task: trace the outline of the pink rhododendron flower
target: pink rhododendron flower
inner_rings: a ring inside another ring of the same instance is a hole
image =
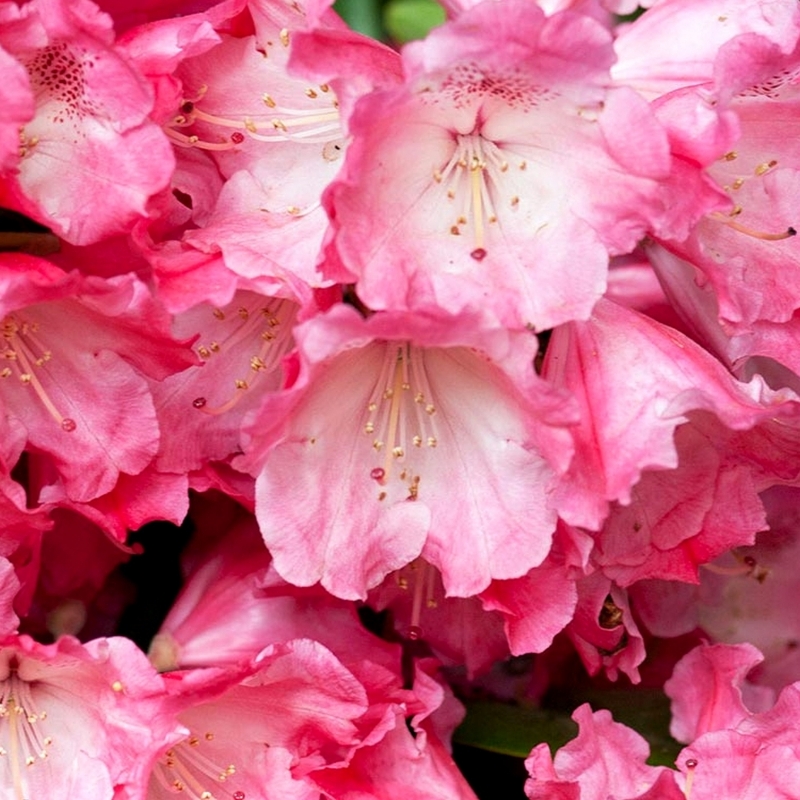
[[[655,3],[641,4],[653,6],[632,24],[621,27],[614,46],[619,60],[612,68],[612,75],[620,84],[629,85],[651,96],[658,96],[673,90],[708,82],[713,78],[715,61],[721,48],[739,36],[756,34],[776,44],[786,51],[792,49],[800,29],[800,16],[793,3],[774,3],[761,0],[661,0]]]
[[[367,600],[369,605],[379,611],[389,609],[395,630],[398,634],[411,640],[423,639],[436,657],[449,667],[464,666],[469,677],[488,671],[493,663],[506,657],[509,651],[503,631],[500,615],[484,608],[492,608],[481,598],[446,598],[438,571],[422,559],[417,559],[406,567],[387,577],[383,583],[371,592]]]
[[[797,645],[800,634],[800,619],[793,599],[798,589],[797,555],[800,544],[800,518],[798,514],[798,491],[796,487],[775,486],[760,495],[767,512],[767,529],[759,533],[753,547],[740,547],[721,556],[701,570],[699,586],[660,582],[645,582],[632,587],[637,611],[647,628],[657,636],[672,637],[697,628],[714,641],[731,643],[753,643],[764,655],[764,662],[753,669],[751,678],[760,685],[778,689],[800,679],[800,656]]]
[[[254,518],[240,510],[231,519],[219,518],[220,497],[212,497],[193,505],[193,515],[214,514],[214,538],[194,547],[186,556],[192,565],[183,588],[151,644],[149,654],[152,662],[161,670],[234,665],[253,658],[267,644],[279,644],[300,638],[309,638],[329,648],[350,668],[358,661],[369,661],[387,666],[400,664],[396,646],[385,643],[363,628],[353,605],[332,597],[321,589],[299,589],[283,581],[270,567],[271,557],[265,548]]]
[[[327,272],[339,280],[356,280],[359,296],[372,309],[405,309],[457,313],[466,308],[487,310],[506,325],[548,328],[567,320],[585,317],[604,290],[609,253],[628,253],[648,228],[686,230],[686,221],[701,213],[709,197],[698,176],[685,172],[679,196],[670,186],[672,163],[666,136],[642,98],[627,89],[611,90],[608,70],[613,60],[610,32],[594,20],[568,11],[547,17],[533,3],[510,0],[501,5],[482,2],[403,51],[406,84],[363,97],[348,124],[353,137],[342,172],[325,194],[334,229]],[[697,185],[690,203],[685,192],[688,184]]]
[[[420,555],[441,571],[446,594],[466,597],[484,589],[492,578],[516,578],[546,558],[556,520],[548,499],[555,473],[565,468],[571,452],[567,427],[573,419],[569,399],[537,378],[531,366],[536,341],[528,334],[477,331],[472,317],[439,322],[397,314],[378,314],[365,321],[351,307],[340,305],[294,329],[300,355],[300,374],[293,388],[268,398],[260,412],[252,417],[247,458],[237,465],[258,469],[256,515],[279,574],[301,587],[320,581],[330,592],[345,598],[363,597],[390,572],[404,567]]]
[[[133,475],[143,471],[157,451],[159,432],[152,401],[143,373],[159,379],[194,361],[192,354],[169,336],[164,312],[154,303],[144,286],[129,275],[105,281],[75,274],[67,275],[43,260],[5,254],[0,263],[4,355],[7,365],[0,373],[0,391],[6,417],[24,430],[28,446],[49,456],[58,473],[68,499],[85,502],[111,491],[122,472]]]
[[[47,224],[63,238],[84,245],[124,230],[135,220],[146,216],[148,199],[166,186],[175,163],[164,133],[147,118],[153,106],[152,92],[144,79],[115,48],[111,20],[89,0],[35,0],[20,7],[8,1],[0,5],[0,44],[27,69],[36,104],[34,116],[20,128],[20,157],[13,173],[6,173],[2,186],[3,202]],[[98,196],[104,197],[102,203],[92,202]]]
[[[238,667],[225,670],[219,668],[167,674],[166,679],[174,709],[190,734],[164,752],[153,764],[147,800],[169,799],[183,787],[202,797],[203,792],[227,791],[231,797],[257,798],[326,765],[345,764],[360,738],[356,721],[368,710],[368,700],[364,687],[328,650],[314,641],[299,639],[286,645],[272,646]],[[296,796],[311,797],[307,792]]]
[[[145,762],[174,738],[178,730],[173,716],[164,709],[164,684],[141,652],[129,641],[119,638],[96,640],[83,645],[68,636],[51,645],[39,645],[26,636],[4,638],[0,644],[0,784],[9,798],[68,796],[77,800],[111,800],[115,797],[140,797],[145,785]]]
[[[241,286],[274,294],[276,281],[291,285],[297,294],[305,286],[323,283],[316,265],[327,221],[319,200],[322,191],[339,169],[346,142],[340,122],[339,102],[329,83],[289,75],[287,66],[293,34],[308,26],[301,4],[271,1],[249,4],[220,4],[206,14],[155,23],[127,33],[124,44],[162,88],[160,107],[164,115],[165,129],[176,150],[178,165],[173,181],[172,202],[162,207],[162,219],[150,230],[158,246],[151,256],[160,281],[169,279],[174,256],[181,256],[184,264],[199,272],[205,255],[217,258],[219,270],[248,281]],[[352,83],[363,77],[367,85],[355,91],[364,92],[380,77],[388,53],[396,60],[396,55],[375,41],[346,30],[335,15],[323,14],[317,25],[337,32],[336,45],[344,59],[359,60]],[[175,58],[176,42],[189,39],[192,43]],[[219,32],[212,43],[208,30],[212,24]],[[171,90],[172,108],[166,111]],[[218,298],[204,298],[223,305]]]
[[[645,762],[649,754],[649,746],[643,738],[625,726],[614,721],[607,710],[593,712],[585,703],[574,712],[573,718],[580,726],[578,737],[559,750],[553,759],[548,744],[539,744],[525,762],[531,777],[525,785],[526,796],[532,800],[645,800],[686,800],[666,768],[648,766]],[[656,785],[659,790],[656,794],[649,793]]]
[[[199,468],[209,460],[224,460],[241,450],[240,431],[243,416],[261,403],[265,394],[278,389],[283,381],[281,362],[293,346],[292,328],[300,305],[290,299],[278,297],[265,297],[249,291],[238,291],[230,303],[220,309],[204,303],[175,317],[173,332],[182,339],[196,338],[194,345],[200,364],[150,385],[163,434],[155,465],[165,472],[185,473]]]

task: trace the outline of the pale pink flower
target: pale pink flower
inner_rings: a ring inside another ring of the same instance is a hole
[[[330,765],[345,765],[361,740],[358,722],[370,705],[363,685],[325,648],[312,640],[298,639],[284,645],[270,646],[237,668],[216,668],[169,673],[165,677],[179,721],[189,730],[188,736],[165,751],[153,763],[147,800],[171,799],[183,787],[201,798],[203,792],[224,793],[233,798],[257,798],[295,780],[300,781],[311,771]],[[303,792],[301,783],[299,797],[313,796]]]
[[[441,571],[446,594],[465,597],[485,589],[492,578],[518,577],[546,558],[556,518],[548,499],[555,473],[564,470],[571,454],[568,427],[573,418],[569,399],[537,378],[532,369],[536,340],[527,333],[482,332],[471,316],[439,322],[400,314],[378,314],[365,321],[350,307],[341,305],[295,328],[301,371],[292,388],[270,397],[250,421],[247,458],[233,465],[257,470],[256,515],[279,574],[301,587],[320,581],[330,592],[345,598],[362,598],[390,572],[404,567],[420,555]]]
[[[654,3],[640,3],[653,6],[634,22],[620,28],[614,46],[618,59],[611,71],[614,78],[620,85],[628,85],[653,98],[681,88],[709,82],[714,76],[714,66],[719,52],[729,42],[740,36],[753,37],[753,33],[775,43],[785,51],[791,50],[800,31],[800,17],[794,4],[761,0],[662,0]]]
[[[164,709],[164,684],[141,652],[130,642],[121,638],[95,640],[84,645],[68,636],[51,645],[39,645],[27,636],[9,637],[0,640],[0,784],[8,798],[67,796],[76,800],[106,800],[141,797],[145,786],[147,761],[178,733],[174,717]]]
[[[287,66],[295,32],[301,35],[309,24],[301,4],[270,1],[249,4],[219,4],[204,14],[158,22],[127,32],[124,44],[159,87],[159,115],[179,161],[172,184],[172,197],[162,198],[161,219],[150,229],[157,246],[150,255],[159,283],[169,280],[174,268],[170,258],[181,257],[184,273],[203,270],[212,255],[223,280],[239,281],[239,286],[274,295],[277,284],[289,284],[295,293],[325,282],[317,269],[318,255],[328,222],[319,200],[323,189],[338,171],[346,145],[336,93],[328,81],[290,75]],[[335,14],[327,13],[315,20],[321,37],[330,30],[340,57],[358,64],[343,91],[364,92],[381,78],[385,61],[397,62],[397,55],[378,42],[346,30]],[[231,298],[195,297],[223,305]]]
[[[671,178],[673,166],[666,135],[645,102],[630,89],[610,89],[611,35],[599,22],[570,11],[547,16],[533,3],[510,0],[501,4],[482,2],[403,51],[405,82],[401,87],[370,93],[360,100],[348,124],[353,137],[343,169],[325,194],[333,229],[325,270],[337,280],[356,280],[359,297],[372,309],[404,309],[457,313],[466,308],[487,310],[506,325],[548,328],[571,319],[585,318],[605,287],[608,255],[629,252],[648,229],[686,231],[687,223],[704,210],[709,197],[699,176],[683,165],[679,193]]]
[[[764,662],[753,670],[752,679],[760,685],[778,690],[789,683],[800,680],[800,616],[793,600],[798,590],[797,560],[800,549],[800,516],[798,512],[799,490],[795,487],[775,486],[760,495],[767,512],[767,530],[760,531],[753,547],[740,547],[724,554],[700,571],[700,585],[689,585],[661,582],[644,582],[631,587],[635,606],[647,629],[657,636],[672,637],[697,628],[716,642],[755,644],[764,655]]]
[[[181,339],[194,339],[193,348],[200,363],[159,381],[151,381],[150,386],[162,434],[156,465],[159,470],[181,474],[201,468],[207,461],[223,461],[242,450],[240,431],[243,417],[263,402],[266,394],[279,388],[283,381],[282,360],[293,348],[292,329],[300,306],[290,298],[263,296],[250,291],[237,291],[231,302],[219,308],[205,303],[175,316],[171,330]]]
[[[300,637],[312,639],[331,649],[350,668],[357,661],[370,661],[386,665],[400,664],[397,649],[363,629],[353,604],[332,597],[320,588],[300,589],[284,582],[270,567],[271,557],[265,548],[254,518],[239,510],[232,515],[220,514],[221,501],[218,496],[194,501],[192,514],[199,522],[204,541],[194,545],[186,555],[191,565],[184,586],[150,646],[150,659],[161,670],[234,665],[252,658],[267,644],[281,644]],[[214,520],[206,531],[207,520]]]

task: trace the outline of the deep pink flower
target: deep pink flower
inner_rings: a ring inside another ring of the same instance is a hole
[[[34,0],[20,7],[8,1],[0,5],[0,44],[26,68],[35,99],[35,114],[21,127],[19,160],[13,173],[7,173],[2,192],[3,202],[50,226],[57,234],[74,243],[87,244],[125,230],[136,220],[146,216],[148,199],[166,186],[175,163],[166,136],[148,117],[154,103],[149,85],[115,47],[111,20],[89,0]]]
[[[583,410],[582,424],[575,431],[577,455],[558,489],[557,502],[560,514],[568,523],[596,529],[608,513],[610,500],[629,507],[637,482],[645,469],[675,468],[678,456],[673,438],[676,428],[687,419],[687,413],[699,408],[714,412],[731,428],[746,428],[773,414],[783,398],[769,391],[759,379],[747,384],[735,380],[718,361],[682,334],[633,311],[606,300],[599,301],[587,322],[574,322],[556,329],[548,346],[542,376],[575,394]]]
[[[534,748],[525,764],[531,776],[525,786],[526,796],[532,800],[645,800],[685,800],[683,793],[678,789],[670,771],[663,767],[650,767],[645,762],[650,753],[648,743],[635,732],[612,719],[610,712],[604,710],[593,712],[585,703],[574,712],[573,718],[580,726],[578,737],[559,750],[553,759],[548,744],[541,744]],[[650,790],[657,785],[659,793],[650,794]]]
[[[69,500],[87,502],[112,490],[122,472],[133,475],[143,471],[157,451],[159,432],[152,401],[144,375],[160,379],[195,360],[191,352],[169,336],[166,315],[139,281],[129,275],[107,280],[64,273],[42,259],[6,254],[0,262],[4,367],[0,373],[0,398],[5,409],[6,423],[22,429],[26,435],[19,444],[49,455]]]
[[[310,640],[302,640],[267,648],[238,667],[226,670],[217,668],[170,673],[166,677],[173,707],[189,734],[172,746],[152,763],[148,800],[171,798],[181,785],[201,797],[203,791],[226,791],[235,799],[237,791],[247,798],[255,798],[303,776],[313,769],[344,762],[359,740],[356,721],[366,711],[368,703],[364,688],[327,649]]]

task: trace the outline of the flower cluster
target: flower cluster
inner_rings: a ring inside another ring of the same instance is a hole
[[[324,0],[169,0],[130,8],[113,0],[3,0],[0,4],[0,204],[43,230],[0,238],[0,787],[4,799],[65,796],[78,800],[321,800],[470,800],[476,797],[450,756],[450,739],[464,712],[453,692],[485,677],[509,655],[539,654],[528,695],[543,695],[568,650],[590,675],[639,682],[648,657],[668,679],[673,738],[687,745],[674,769],[646,765],[647,743],[604,711],[576,710],[580,734],[554,756],[543,743],[527,759],[529,798],[800,798],[800,743],[795,728],[800,680],[797,555],[800,520],[800,117],[800,8],[794,0],[657,0],[632,21],[622,0],[448,0],[446,23],[398,51],[349,29]],[[128,534],[151,522],[190,520],[192,536],[183,558],[183,588],[145,655],[117,629],[131,596],[115,568],[139,553]],[[680,636],[698,648],[664,657],[661,639]]]

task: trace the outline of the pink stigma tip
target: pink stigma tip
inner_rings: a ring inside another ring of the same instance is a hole
[[[72,432],[76,430],[77,426],[76,422],[70,418],[65,418],[61,420],[61,425],[62,429],[66,432]]]
[[[207,402],[206,398],[202,397],[199,397],[193,400],[192,404],[195,408],[200,409],[205,406]]]
[[[480,262],[486,257],[487,251],[483,248],[477,248],[471,252],[470,255],[473,259]]]
[[[385,476],[385,470],[379,467],[371,470],[370,475],[371,478],[377,481],[381,481]]]

